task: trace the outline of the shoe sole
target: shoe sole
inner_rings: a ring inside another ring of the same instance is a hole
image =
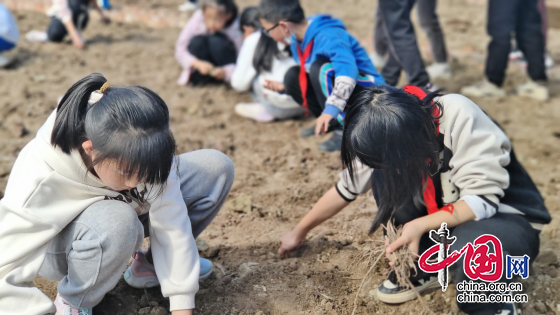
[[[378,288],[376,291],[376,295],[379,300],[387,304],[400,304],[414,299],[418,297],[414,291],[415,290],[407,290],[406,292],[393,294],[387,294],[380,292]],[[429,281],[423,285],[416,287],[416,290],[419,294],[427,290],[436,288],[441,287],[439,283],[436,278],[434,281]]]
[[[234,108],[234,112],[238,115],[245,118],[253,120],[260,123],[266,123],[271,122],[275,120],[274,118],[268,119],[261,119],[257,117],[251,113],[247,113],[242,110],[240,110],[237,106]]]
[[[207,279],[213,272],[213,270],[211,270],[207,273],[199,276],[199,281],[201,281]]]

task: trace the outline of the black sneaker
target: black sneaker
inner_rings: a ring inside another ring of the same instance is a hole
[[[311,127],[305,128],[300,131],[300,135],[303,139],[304,138],[310,137],[315,135],[315,125],[314,125]]]
[[[398,304],[406,302],[415,299],[417,296],[415,292],[410,288],[401,287],[396,284],[396,280],[389,280],[393,277],[388,277],[390,278],[386,280],[377,288],[376,293],[377,298],[381,301],[388,304]],[[429,289],[438,288],[442,288],[438,281],[437,277],[431,277],[424,280],[424,279],[412,282],[416,290],[419,294]]]
[[[333,133],[332,137],[326,141],[320,144],[318,148],[319,150],[320,151],[333,152],[341,149],[343,130],[334,130]]]

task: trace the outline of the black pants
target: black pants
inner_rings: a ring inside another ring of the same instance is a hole
[[[430,80],[426,70],[418,48],[414,29],[410,17],[411,10],[416,0],[379,0],[379,9],[380,13],[383,17],[383,27],[387,40],[389,52],[389,58],[381,73],[388,85],[395,86],[398,82],[401,71],[404,69],[409,84],[416,86],[423,87],[427,85]]]
[[[544,61],[544,40],[542,32],[542,26],[541,15],[538,9],[537,0],[490,0],[488,8],[488,20],[487,29],[488,33],[492,38],[488,47],[488,53],[485,74],[489,81],[500,87],[503,83],[508,62],[508,57],[511,47],[511,34],[515,32],[516,41],[519,48],[523,53],[527,61],[528,67],[528,73],[532,80],[537,81],[547,80]]]
[[[221,67],[230,64],[236,64],[237,55],[237,51],[234,43],[223,33],[217,33],[209,35],[199,35],[193,38],[188,45],[187,49],[193,56],[200,60],[209,62],[216,67]],[[199,85],[216,81],[214,78],[208,75],[203,75],[196,71],[191,74],[190,82],[194,85]]]
[[[324,66],[331,62],[328,60],[316,60],[311,66],[308,74],[307,75],[308,84],[306,96],[308,104],[309,110],[313,116],[318,117],[321,115],[325,107],[328,95],[324,93],[330,93],[330,91],[324,91],[324,87],[328,88],[334,86],[334,71],[328,76],[322,77],[321,73]],[[287,71],[284,80],[285,92],[293,98],[298,103],[302,106],[303,102],[301,89],[299,81],[300,66],[294,66]],[[352,95],[361,91],[363,87],[356,85]],[[336,119],[331,120],[331,125],[334,127],[339,125]],[[326,78],[329,82],[323,82]]]
[[[70,9],[72,13],[72,21],[74,25],[79,31],[83,31],[86,27],[88,23],[89,18],[88,7],[87,5],[89,1],[75,0],[69,0],[68,3]],[[51,17],[51,20],[46,32],[49,40],[53,42],[61,42],[68,33],[66,27],[61,20],[55,17]]]
[[[443,33],[436,10],[437,4],[437,0],[416,0],[417,12],[418,20],[421,27],[427,35],[435,62],[440,63],[447,62],[447,52]],[[375,23],[374,36],[375,49],[378,54],[384,56],[388,51],[388,44],[385,35],[383,16],[378,6]]]
[[[472,242],[482,234],[493,234],[501,241],[504,261],[504,271],[506,267],[505,255],[522,256],[526,254],[530,256],[530,262],[534,261],[538,254],[540,245],[539,232],[533,228],[523,216],[517,214],[497,213],[493,217],[477,221],[466,222],[450,230],[450,234],[457,237],[455,243],[450,246],[449,253],[456,250],[461,250],[467,243]],[[395,226],[403,225],[417,218],[427,215],[427,208],[420,209],[416,208],[411,198],[407,206],[394,213],[393,217]],[[498,303],[457,303],[460,310],[468,314],[495,314],[502,306]],[[463,271],[463,256],[456,263],[449,267],[450,277],[449,282],[457,283],[471,280]],[[378,203],[384,184],[382,172],[378,172],[373,174],[373,191],[374,197]],[[419,249],[419,255],[435,244],[429,237],[427,232],[421,238]],[[416,265],[418,273],[410,281],[416,281],[422,279],[427,279],[431,276],[437,276],[437,273],[429,274],[424,272]],[[500,282],[511,282],[503,276]],[[463,293],[458,290],[457,294]]]

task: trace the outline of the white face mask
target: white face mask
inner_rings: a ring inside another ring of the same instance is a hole
[[[289,36],[286,36],[286,35],[281,27],[280,28],[280,29],[283,35],[285,43],[289,46],[293,44],[294,40],[293,39],[293,35],[291,33],[291,29]],[[289,27],[288,28],[289,30]]]

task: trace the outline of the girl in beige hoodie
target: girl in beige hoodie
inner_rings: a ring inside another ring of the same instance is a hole
[[[130,257],[142,244],[144,236],[150,236],[150,253],[139,252],[135,256],[147,259],[135,259],[126,281],[141,286],[143,277],[151,278],[151,283],[144,282],[143,286],[161,285],[163,295],[169,297],[172,315],[192,314],[199,276],[208,274],[208,261],[200,262],[194,238],[214,219],[228,194],[233,181],[233,165],[227,157],[218,151],[202,150],[175,156],[175,141],[169,129],[169,112],[163,100],[152,91],[139,86],[121,87],[110,86],[101,74],[92,74],[74,84],[64,96],[57,108],[38,132],[36,137],[22,149],[11,173],[4,198],[0,202],[0,314],[59,315],[75,314],[90,315],[93,307],[116,285],[127,266]],[[59,282],[55,303],[33,286],[32,281],[38,275]]]
[[[449,248],[449,252],[460,249],[485,233],[494,234],[501,242],[504,255],[521,256],[528,255],[533,262],[539,251],[539,232],[551,219],[542,197],[526,171],[516,158],[509,140],[503,131],[474,103],[465,97],[457,94],[441,95],[434,93],[427,94],[420,88],[408,86],[403,90],[387,86],[367,88],[357,97],[351,99],[346,117],[341,153],[343,164],[348,168],[341,173],[340,181],[324,195],[294,229],[280,239],[279,254],[284,254],[300,245],[310,230],[336,214],[362,194],[371,189],[378,207],[369,233],[375,232],[381,225],[391,221],[397,226],[404,225],[401,237],[386,246],[387,257],[401,246],[408,245],[416,254],[421,254],[436,243],[429,238],[429,232],[440,228],[444,222],[457,240]],[[394,271],[378,288],[375,295],[381,302],[397,304],[416,298],[416,294],[412,288],[398,286]],[[513,303],[458,303],[459,310],[468,314],[515,314]],[[417,272],[412,272],[410,279],[417,292],[440,287],[436,275],[424,272],[417,267]],[[470,280],[463,269],[463,260],[449,267],[456,284]],[[503,277],[502,282],[511,281]]]

